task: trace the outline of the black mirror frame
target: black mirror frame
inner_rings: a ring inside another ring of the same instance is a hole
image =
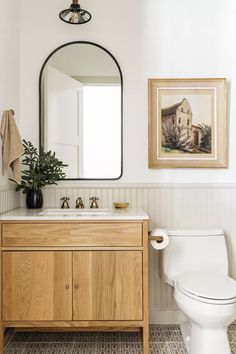
[[[91,181],[104,181],[119,180],[123,175],[123,77],[122,72],[117,60],[116,59],[107,49],[100,45],[93,42],[87,41],[73,41],[64,44],[58,47],[52,52],[50,54],[46,59],[44,62],[40,72],[39,79],[39,142],[40,148],[42,145],[42,120],[41,116],[42,112],[42,106],[41,108],[42,102],[41,93],[42,79],[43,71],[47,63],[52,56],[58,51],[63,48],[73,44],[87,44],[92,45],[101,49],[109,55],[113,60],[117,66],[118,69],[120,74],[121,86],[121,171],[120,175],[116,178],[95,178],[97,179],[91,178],[66,178],[61,181],[86,181],[84,180]]]

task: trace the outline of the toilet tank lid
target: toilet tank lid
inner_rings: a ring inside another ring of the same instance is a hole
[[[222,229],[197,229],[195,230],[167,230],[167,234],[170,236],[183,236],[181,237],[188,236],[220,236],[224,235],[224,233]]]

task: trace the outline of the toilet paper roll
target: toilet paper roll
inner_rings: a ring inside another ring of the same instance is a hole
[[[159,242],[160,241],[151,240],[151,244],[153,248],[157,250],[161,250],[167,247],[169,243],[169,238],[167,232],[163,229],[157,229],[159,228],[155,229],[151,232],[151,237],[154,236],[161,236],[163,237],[163,241]]]

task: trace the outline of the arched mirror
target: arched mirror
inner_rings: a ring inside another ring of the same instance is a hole
[[[116,59],[104,48],[96,44],[88,42],[72,42],[59,47],[49,55],[42,68],[40,75],[40,144],[46,150],[55,151],[56,156],[69,166],[65,170],[67,179],[119,179],[122,174],[122,120],[123,110],[122,103],[123,89],[122,74]]]

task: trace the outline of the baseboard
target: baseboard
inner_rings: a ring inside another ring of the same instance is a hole
[[[150,309],[149,314],[149,320],[150,324],[179,324],[185,321],[186,321],[186,317],[181,311],[177,310],[170,310],[172,311],[166,310],[160,310]]]

